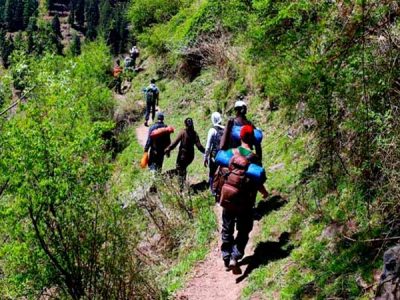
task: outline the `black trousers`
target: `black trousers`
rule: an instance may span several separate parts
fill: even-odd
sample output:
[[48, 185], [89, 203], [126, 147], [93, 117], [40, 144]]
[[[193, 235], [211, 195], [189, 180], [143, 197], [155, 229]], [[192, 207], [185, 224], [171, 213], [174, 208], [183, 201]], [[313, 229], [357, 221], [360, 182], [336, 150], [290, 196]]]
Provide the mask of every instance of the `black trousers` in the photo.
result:
[[[221, 232], [222, 238], [221, 252], [224, 260], [227, 260], [231, 258], [240, 259], [244, 256], [245, 252], [245, 248], [249, 239], [249, 234], [253, 227], [253, 218], [251, 210], [245, 211], [239, 214], [236, 214], [226, 210], [227, 209], [223, 209], [222, 218], [223, 223]], [[235, 225], [236, 224], [237, 234], [235, 239], [234, 236]]]
[[115, 90], [118, 94], [122, 94], [122, 79], [123, 78], [119, 77], [115, 79]]
[[152, 153], [150, 150], [149, 164], [149, 168], [150, 170], [159, 171], [161, 172], [164, 159], [164, 154]]
[[153, 122], [155, 119], [155, 109], [156, 105], [155, 101], [146, 101], [146, 106], [145, 121], [148, 121], [150, 117], [150, 113], [151, 114]]
[[215, 173], [218, 167], [219, 166], [215, 163], [214, 159], [209, 159], [209, 181], [210, 189], [213, 195], [215, 194], [213, 190], [212, 191], [212, 186]]

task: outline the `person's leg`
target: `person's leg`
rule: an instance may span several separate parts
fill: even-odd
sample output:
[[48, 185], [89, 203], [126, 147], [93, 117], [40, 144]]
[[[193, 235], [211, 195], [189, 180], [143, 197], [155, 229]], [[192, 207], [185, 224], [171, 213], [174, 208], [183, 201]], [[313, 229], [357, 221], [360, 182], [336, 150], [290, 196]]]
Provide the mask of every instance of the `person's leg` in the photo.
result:
[[161, 172], [164, 158], [164, 155], [157, 155], [156, 164], [156, 169], [160, 174]]
[[226, 267], [228, 267], [229, 261], [231, 257], [234, 238], [233, 236], [234, 232], [235, 222], [235, 216], [231, 213], [229, 212], [225, 209], [223, 209], [222, 216], [222, 223], [221, 238], [222, 242], [221, 247], [222, 257], [224, 261]]
[[251, 231], [253, 227], [253, 220], [251, 211], [247, 212], [245, 212], [237, 217], [237, 233], [236, 238], [234, 242], [233, 248], [232, 255], [236, 260], [240, 259], [244, 256], [245, 252], [245, 248], [249, 239], [249, 234]]
[[181, 192], [183, 191], [186, 178], [187, 170], [187, 165], [180, 161], [177, 161], [177, 165], [176, 168], [178, 173], [179, 179], [179, 183]]
[[121, 85], [122, 85], [122, 81], [121, 77], [118, 77], [116, 80], [116, 91], [118, 94], [122, 94]]
[[210, 159], [209, 164], [209, 184], [212, 195], [215, 195], [215, 192], [212, 187], [215, 173], [217, 169], [217, 165], [215, 163], [212, 159]]
[[156, 109], [155, 101], [151, 104], [152, 116], [152, 120], [154, 123], [155, 119], [155, 115]]
[[148, 121], [150, 116], [151, 104], [149, 101], [146, 101], [146, 105], [145, 120], [145, 124], [147, 127], [147, 123]]

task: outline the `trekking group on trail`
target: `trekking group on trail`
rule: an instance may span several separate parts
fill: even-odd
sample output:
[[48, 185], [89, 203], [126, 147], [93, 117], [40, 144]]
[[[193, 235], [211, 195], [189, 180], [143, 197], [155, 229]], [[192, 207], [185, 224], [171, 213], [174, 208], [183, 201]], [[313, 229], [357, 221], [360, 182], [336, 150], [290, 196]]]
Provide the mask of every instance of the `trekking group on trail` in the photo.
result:
[[[250, 233], [253, 227], [254, 217], [254, 209], [257, 195], [259, 191], [265, 200], [269, 196], [264, 184], [266, 180], [265, 170], [262, 166], [262, 152], [261, 148], [262, 134], [261, 130], [255, 127], [247, 118], [247, 106], [242, 96], [234, 104], [235, 117], [228, 120], [227, 125], [223, 126], [222, 117], [219, 112], [212, 113], [211, 118], [212, 127], [208, 131], [206, 147], [204, 148], [195, 129], [193, 118], [185, 118], [184, 127], [172, 142], [170, 136], [175, 130], [164, 123], [165, 115], [161, 112], [155, 114], [159, 99], [159, 90], [155, 84], [155, 80], [152, 80], [150, 86], [144, 89], [146, 105], [145, 121], [144, 125], [147, 126], [151, 116], [154, 124], [150, 127], [144, 151], [144, 157], [148, 157], [148, 166], [150, 170], [161, 173], [165, 154], [168, 158], [171, 152], [179, 145], [179, 149], [176, 161], [176, 168], [173, 173], [179, 177], [179, 183], [182, 192], [185, 183], [188, 166], [193, 162], [195, 155], [195, 146], [204, 156], [204, 166], [209, 168], [209, 186], [212, 194], [222, 208], [222, 228], [221, 235], [222, 243], [221, 248], [222, 258], [227, 271], [232, 270], [234, 274], [241, 274], [238, 261], [243, 258]], [[235, 226], [237, 231], [234, 237]]]
[[138, 71], [140, 70], [136, 68], [136, 61], [140, 54], [140, 52], [136, 45], [134, 45], [129, 52], [129, 56], [124, 57], [124, 67], [121, 66], [121, 62], [120, 59], [117, 59], [113, 68], [112, 73], [114, 80], [114, 82], [115, 92], [121, 95], [123, 94], [122, 87], [122, 75], [126, 72]]

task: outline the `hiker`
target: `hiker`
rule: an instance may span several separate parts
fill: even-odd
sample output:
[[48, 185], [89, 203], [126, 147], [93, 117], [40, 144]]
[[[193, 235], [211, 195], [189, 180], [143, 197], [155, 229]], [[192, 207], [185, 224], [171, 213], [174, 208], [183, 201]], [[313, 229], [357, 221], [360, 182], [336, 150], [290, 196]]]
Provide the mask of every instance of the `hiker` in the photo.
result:
[[201, 143], [198, 135], [194, 128], [193, 120], [190, 118], [186, 118], [184, 122], [186, 128], [182, 130], [174, 141], [169, 145], [165, 151], [165, 154], [169, 157], [171, 151], [179, 144], [179, 150], [176, 163], [176, 169], [177, 173], [180, 178], [180, 184], [182, 190], [183, 188], [186, 177], [187, 171], [187, 167], [191, 164], [194, 159], [195, 154], [194, 151], [195, 144], [200, 152], [204, 154], [205, 150]]
[[132, 66], [133, 61], [131, 57], [130, 56], [126, 56], [124, 60], [124, 66], [126, 70], [133, 69]]
[[[240, 133], [241, 145], [236, 148], [228, 150], [232, 155], [229, 164], [229, 170], [222, 188], [220, 199], [220, 205], [223, 207], [222, 218], [223, 223], [221, 232], [222, 242], [221, 248], [224, 264], [227, 270], [232, 270], [236, 274], [241, 273], [237, 262], [245, 255], [245, 248], [249, 238], [249, 234], [253, 227], [253, 209], [258, 191], [262, 194], [264, 199], [268, 198], [268, 193], [263, 183], [257, 183], [249, 179], [245, 174], [250, 163], [261, 166], [260, 158], [251, 150], [254, 142], [254, 130], [252, 125], [244, 125], [241, 129]], [[234, 240], [234, 234], [235, 225], [238, 232]]]
[[135, 45], [130, 49], [129, 53], [130, 51], [130, 57], [132, 60], [132, 65], [130, 65], [134, 68], [136, 68], [136, 60], [139, 56], [140, 52], [136, 45]]
[[[237, 147], [241, 144], [239, 140], [235, 141], [232, 137], [232, 130], [233, 126], [239, 126], [250, 125], [254, 128], [256, 127], [248, 120], [246, 116], [247, 110], [247, 104], [243, 101], [245, 97], [241, 96], [238, 101], [235, 102], [234, 109], [236, 114], [235, 118], [231, 118], [228, 122], [221, 140], [220, 148], [224, 150]], [[253, 143], [257, 155], [262, 162], [262, 149], [260, 143]]]
[[155, 79], [151, 79], [150, 85], [144, 90], [145, 94], [146, 102], [146, 106], [145, 121], [144, 125], [148, 128], [148, 123], [151, 113], [152, 119], [152, 121], [154, 121], [156, 109], [156, 106], [158, 106], [159, 96], [159, 90], [157, 86], [155, 84]]
[[204, 166], [209, 168], [209, 183], [212, 194], [215, 195], [215, 193], [212, 188], [214, 175], [218, 167], [215, 161], [215, 158], [220, 147], [221, 138], [223, 134], [224, 130], [224, 126], [221, 125], [222, 121], [221, 116], [219, 112], [215, 112], [211, 114], [211, 119], [213, 127], [209, 129], [207, 139], [204, 158]]
[[113, 75], [115, 82], [115, 89], [118, 94], [122, 94], [122, 86], [121, 88], [122, 82], [121, 73], [123, 72], [123, 68], [120, 65], [120, 61], [121, 60], [117, 59], [115, 65], [113, 69]]
[[162, 167], [165, 153], [164, 155], [165, 149], [171, 144], [170, 134], [166, 133], [156, 137], [152, 137], [152, 133], [161, 128], [167, 128], [167, 126], [164, 122], [164, 114], [160, 112], [157, 115], [157, 122], [149, 128], [149, 133], [147, 141], [143, 152], [149, 152], [149, 160], [148, 165], [150, 170], [157, 171], [161, 172]]

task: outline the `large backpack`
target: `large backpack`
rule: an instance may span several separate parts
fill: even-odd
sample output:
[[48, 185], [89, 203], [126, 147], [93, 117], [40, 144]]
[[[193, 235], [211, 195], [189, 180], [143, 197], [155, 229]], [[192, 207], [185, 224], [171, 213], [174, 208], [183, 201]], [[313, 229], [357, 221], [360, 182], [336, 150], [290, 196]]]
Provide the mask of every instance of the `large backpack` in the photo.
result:
[[149, 103], [154, 103], [156, 99], [156, 90], [152, 88], [148, 87], [150, 88], [147, 88], [146, 93], [146, 101]]
[[375, 300], [391, 300], [400, 299], [400, 244], [389, 249], [385, 252], [383, 256], [384, 266], [383, 270], [377, 290]]
[[215, 129], [217, 133], [213, 136], [211, 143], [211, 145], [210, 158], [214, 161], [217, 154], [220, 149], [220, 143], [224, 130], [224, 129], [218, 126], [214, 126], [214, 130]]
[[248, 193], [251, 192], [250, 179], [246, 176], [246, 172], [250, 164], [249, 158], [241, 154], [238, 149], [234, 149], [234, 154], [230, 161], [229, 166], [229, 172], [223, 176], [225, 179], [220, 192], [220, 205], [226, 209], [233, 212], [238, 213], [251, 206], [250, 203], [245, 203], [250, 201], [247, 196]]

